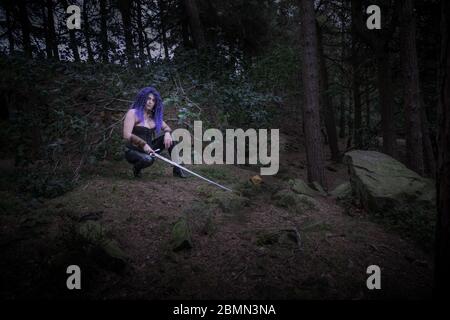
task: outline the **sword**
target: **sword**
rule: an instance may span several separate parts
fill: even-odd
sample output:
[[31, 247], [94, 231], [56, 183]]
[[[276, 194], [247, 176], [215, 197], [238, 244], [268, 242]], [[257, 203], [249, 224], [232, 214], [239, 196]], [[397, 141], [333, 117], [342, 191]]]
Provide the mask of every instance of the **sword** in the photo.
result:
[[214, 185], [227, 191], [234, 192], [231, 189], [221, 185], [196, 173], [162, 156], [157, 153], [161, 149], [154, 150], [156, 151], [149, 156], [155, 157], [162, 160], [183, 170], [193, 175], [210, 183]]

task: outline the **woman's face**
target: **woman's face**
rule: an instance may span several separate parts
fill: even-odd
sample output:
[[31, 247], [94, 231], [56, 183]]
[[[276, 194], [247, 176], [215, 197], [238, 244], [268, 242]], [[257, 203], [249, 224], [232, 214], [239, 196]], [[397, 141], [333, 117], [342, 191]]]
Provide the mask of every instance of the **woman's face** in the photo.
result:
[[148, 98], [147, 99], [146, 106], [146, 110], [149, 111], [153, 110], [154, 107], [156, 102], [155, 99], [154, 95], [153, 94], [149, 94]]

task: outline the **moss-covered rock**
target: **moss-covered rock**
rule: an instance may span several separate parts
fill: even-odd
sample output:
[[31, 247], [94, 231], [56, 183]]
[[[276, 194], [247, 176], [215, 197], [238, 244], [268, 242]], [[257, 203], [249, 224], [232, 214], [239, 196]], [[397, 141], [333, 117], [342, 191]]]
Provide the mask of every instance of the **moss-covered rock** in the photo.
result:
[[101, 224], [95, 221], [86, 221], [80, 225], [78, 232], [82, 239], [88, 244], [87, 248], [89, 253], [102, 265], [117, 271], [121, 270], [125, 267], [127, 260], [127, 256], [120, 247], [117, 241], [108, 236], [105, 230]]
[[368, 211], [377, 213], [405, 208], [413, 208], [417, 210], [432, 209], [435, 205], [435, 190], [433, 181], [422, 177], [408, 168], [400, 162], [385, 154], [373, 151], [366, 151], [357, 150], [346, 153], [344, 161], [348, 166], [350, 174], [350, 181], [353, 193], [361, 203]]
[[193, 246], [191, 237], [191, 233], [188, 221], [186, 217], [180, 217], [173, 227], [172, 232], [172, 247], [174, 251], [179, 251], [185, 249], [189, 249]]
[[333, 190], [330, 193], [330, 195], [334, 198], [338, 200], [342, 200], [347, 198], [351, 196], [352, 192], [350, 182], [346, 182], [339, 185]]
[[249, 199], [245, 197], [237, 195], [237, 194], [229, 192], [218, 192], [210, 199], [211, 203], [216, 204], [223, 212], [228, 213], [236, 213], [242, 210], [244, 207], [249, 205]]
[[273, 200], [275, 200], [275, 205], [285, 208], [289, 210], [293, 210], [295, 213], [300, 214], [307, 210], [316, 208], [316, 201], [312, 197], [302, 194], [298, 194], [293, 192], [289, 189], [283, 189], [272, 196]]
[[321, 195], [321, 193], [320, 192], [315, 190], [309, 186], [308, 185], [307, 183], [300, 179], [289, 180], [290, 189], [294, 192], [298, 194], [302, 194], [307, 195], [312, 197]]

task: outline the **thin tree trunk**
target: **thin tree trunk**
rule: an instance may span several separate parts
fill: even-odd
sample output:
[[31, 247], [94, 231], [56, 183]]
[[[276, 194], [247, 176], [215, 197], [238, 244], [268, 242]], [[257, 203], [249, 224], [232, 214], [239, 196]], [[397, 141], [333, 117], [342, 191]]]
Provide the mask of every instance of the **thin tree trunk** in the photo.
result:
[[143, 27], [142, 20], [142, 13], [141, 0], [137, 0], [136, 2], [137, 18], [137, 22], [138, 28], [137, 33], [138, 31], [138, 37], [139, 55], [141, 63], [145, 63], [144, 46], [144, 41], [143, 32], [145, 32]]
[[324, 120], [331, 154], [331, 157], [334, 162], [340, 162], [341, 157], [338, 145], [336, 125], [334, 110], [334, 107], [330, 98], [329, 91], [328, 73], [326, 66], [326, 62], [324, 58], [324, 51], [322, 43], [322, 33], [320, 28], [318, 24], [316, 24], [317, 28], [318, 40], [319, 59], [320, 77], [320, 86], [322, 111], [324, 116]]
[[434, 284], [434, 293], [435, 297], [447, 302], [449, 297], [450, 277], [450, 176], [450, 42], [449, 38], [450, 26], [449, 18], [450, 14], [450, 3], [447, 1], [442, 1], [441, 20], [442, 33], [441, 52], [441, 88], [439, 100], [439, 153], [437, 183], [437, 214], [436, 237], [435, 265]]
[[48, 20], [46, 12], [46, 8], [45, 5], [42, 5], [41, 7], [42, 15], [43, 27], [45, 38], [45, 48], [47, 59], [52, 59], [52, 49], [50, 37], [48, 27], [47, 20]]
[[370, 132], [371, 120], [370, 122], [371, 114], [370, 95], [371, 86], [370, 85], [369, 80], [368, 71], [367, 69], [365, 80], [365, 96], [366, 116], [365, 123], [367, 130], [369, 130]]
[[319, 69], [317, 37], [316, 23], [313, 0], [299, 0], [301, 25], [300, 29], [301, 49], [301, 64], [302, 78], [305, 100], [303, 107], [303, 124], [305, 136], [307, 159], [308, 182], [312, 182], [316, 181], [326, 189], [326, 182], [324, 168], [323, 146], [321, 137], [319, 111], [319, 101], [320, 97], [319, 90]]
[[181, 24], [182, 32], [183, 45], [185, 48], [189, 48], [192, 47], [192, 44], [189, 37], [189, 23], [188, 19], [184, 16], [183, 15]]
[[340, 112], [339, 127], [339, 136], [340, 138], [344, 138], [346, 133], [345, 130], [346, 123], [345, 122], [345, 100], [344, 91], [342, 91], [340, 95], [340, 107], [339, 114]]
[[194, 46], [198, 49], [203, 49], [206, 45], [206, 43], [202, 25], [201, 24], [197, 5], [195, 0], [184, 0], [184, 5], [188, 19], [191, 33], [194, 42]]
[[[340, 50], [341, 56], [341, 62], [343, 69], [345, 66], [345, 51], [346, 47], [345, 40], [345, 26], [344, 22], [346, 18], [345, 17], [345, 1], [347, 0], [342, 0], [341, 7], [341, 46]], [[346, 134], [345, 131], [346, 122], [345, 121], [345, 91], [346, 90], [342, 89], [340, 94], [339, 127], [339, 137], [344, 138]], [[343, 86], [345, 82], [345, 75], [343, 70], [341, 73], [341, 85]]]
[[164, 47], [165, 59], [168, 59], [169, 57], [168, 45], [167, 41], [166, 30], [165, 11], [165, 8], [164, 1], [162, 0], [158, 0], [158, 3], [160, 15], [161, 33], [162, 37], [163, 47]]
[[429, 128], [429, 124], [426, 112], [423, 98], [421, 98], [421, 108], [420, 112], [421, 120], [422, 131], [423, 151], [423, 155], [424, 169], [426, 174], [434, 178], [436, 174], [436, 158], [433, 149], [431, 139], [431, 132]]
[[102, 50], [101, 48], [102, 61], [105, 63], [109, 62], [108, 54], [109, 54], [108, 36], [107, 31], [107, 15], [106, 0], [100, 0], [100, 28], [101, 26], [100, 35], [101, 42]]
[[52, 50], [52, 55], [53, 59], [59, 60], [59, 56], [58, 43], [56, 37], [54, 18], [53, 0], [46, 0], [47, 16], [47, 26], [49, 37], [50, 43]]
[[376, 50], [377, 76], [377, 84], [381, 108], [382, 135], [383, 137], [383, 152], [391, 156], [395, 157], [396, 143], [396, 137], [394, 127], [393, 96], [391, 82], [391, 78], [389, 62], [389, 57], [385, 48], [379, 47]]
[[19, 13], [19, 19], [21, 24], [22, 30], [22, 37], [23, 47], [25, 54], [28, 58], [32, 58], [31, 36], [30, 35], [31, 25], [28, 16], [28, 14], [25, 1], [18, 1]]
[[14, 45], [13, 26], [12, 10], [10, 9], [12, 9], [9, 3], [5, 5], [5, 9], [6, 19], [7, 29], [9, 48], [9, 53], [12, 54], [13, 54], [14, 50]]
[[356, 34], [353, 29], [352, 32], [352, 79], [352, 83], [353, 101], [354, 111], [353, 134], [355, 146], [359, 149], [362, 148], [362, 112], [361, 101], [360, 82], [361, 84], [360, 67], [359, 58], [357, 52], [356, 43]]
[[[75, 62], [80, 62], [80, 58], [78, 49], [78, 45], [76, 36], [76, 32], [74, 29], [70, 29], [72, 30], [69, 30], [69, 42], [71, 50], [72, 50]], [[64, 9], [65, 12], [68, 7], [69, 6], [67, 0], [62, 0], [61, 2]]]
[[401, 59], [403, 63], [404, 89], [404, 98], [406, 122], [406, 160], [408, 167], [421, 175], [424, 174], [422, 131], [420, 98], [419, 77], [415, 36], [416, 36], [414, 19], [413, 14], [413, 5], [412, 0], [402, 0], [401, 11], [401, 33], [400, 37], [401, 41]]
[[83, 29], [85, 38], [86, 39], [86, 43], [88, 54], [88, 61], [92, 63], [94, 62], [94, 56], [91, 44], [90, 37], [90, 27], [88, 14], [87, 1], [85, 1], [87, 0], [83, 1], [83, 11], [82, 11], [84, 27]]
[[134, 55], [133, 44], [131, 16], [131, 4], [132, 0], [119, 0], [119, 10], [121, 14], [124, 29], [125, 43], [125, 48], [128, 61], [129, 65], [134, 65]]

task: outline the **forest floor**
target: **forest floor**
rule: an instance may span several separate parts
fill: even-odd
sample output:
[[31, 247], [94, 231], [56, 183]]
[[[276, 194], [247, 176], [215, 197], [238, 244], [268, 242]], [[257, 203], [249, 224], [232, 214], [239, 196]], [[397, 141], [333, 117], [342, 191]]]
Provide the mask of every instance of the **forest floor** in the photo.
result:
[[[175, 223], [195, 203], [208, 203], [212, 195], [222, 192], [215, 187], [192, 176], [182, 179], [172, 177], [171, 167], [159, 161], [144, 171], [141, 179], [133, 178], [130, 165], [124, 161], [106, 161], [85, 169], [79, 184], [74, 190], [53, 199], [36, 199], [20, 200], [22, 211], [14, 213], [4, 211], [0, 216], [0, 245], [2, 253], [0, 268], [2, 287], [0, 294], [2, 299], [32, 298], [130, 299], [386, 299], [397, 298], [418, 299], [431, 297], [432, 269], [432, 256], [410, 239], [406, 239], [373, 219], [356, 205], [345, 206], [326, 196], [315, 197], [315, 208], [296, 212], [277, 205], [273, 199], [273, 193], [284, 188], [290, 179], [297, 178], [306, 180], [305, 154], [294, 137], [284, 136], [280, 172], [272, 177], [263, 177], [263, 187], [249, 198], [248, 205], [236, 211], [226, 212], [215, 206], [207, 218], [208, 232], [204, 232], [205, 216], [189, 215], [193, 247], [175, 252], [171, 246], [172, 229]], [[125, 268], [119, 271], [100, 265], [91, 257], [81, 255], [71, 235], [71, 228], [86, 217], [90, 217], [103, 225], [128, 257]], [[197, 165], [190, 168], [228, 186], [247, 181], [259, 171], [247, 167], [229, 165], [215, 166]], [[329, 190], [348, 180], [346, 165], [327, 162]], [[82, 290], [66, 290], [66, 267], [72, 264], [80, 265], [82, 272]], [[381, 269], [381, 290], [368, 290], [366, 268], [371, 265], [378, 265]], [[3, 176], [13, 177], [13, 167], [4, 160], [0, 168]], [[11, 196], [13, 186], [1, 183], [2, 196]], [[286, 230], [295, 231], [296, 239], [277, 237]]]

